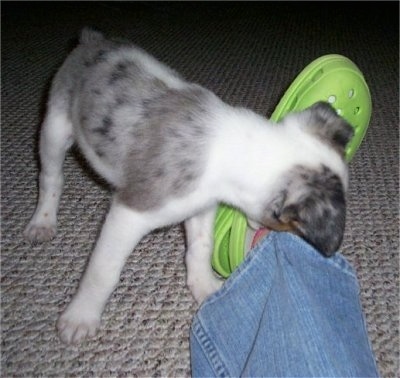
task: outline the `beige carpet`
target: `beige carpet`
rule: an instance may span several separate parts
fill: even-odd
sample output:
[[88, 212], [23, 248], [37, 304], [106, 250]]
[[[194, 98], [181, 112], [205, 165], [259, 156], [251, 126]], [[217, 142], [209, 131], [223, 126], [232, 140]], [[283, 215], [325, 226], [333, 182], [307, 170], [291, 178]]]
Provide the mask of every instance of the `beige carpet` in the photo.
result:
[[328, 53], [340, 53], [355, 61], [364, 73], [371, 90], [373, 101], [373, 115], [367, 136], [351, 164], [351, 174], [347, 229], [342, 251], [355, 267], [360, 281], [362, 302], [366, 314], [371, 341], [382, 377], [395, 377], [399, 368], [399, 196], [399, 145], [398, 141], [399, 71], [398, 2], [356, 3], [355, 12], [346, 2], [309, 5], [290, 3], [157, 3], [50, 2], [40, 3], [2, 2], [1, 206], [1, 375], [5, 377], [58, 376], [101, 377], [190, 376], [189, 328], [196, 306], [185, 285], [184, 236], [180, 225], [153, 233], [145, 238], [131, 256], [123, 272], [120, 283], [107, 306], [98, 336], [79, 346], [64, 346], [55, 333], [55, 321], [75, 291], [109, 204], [109, 191], [87, 168], [77, 153], [69, 153], [65, 165], [65, 189], [60, 206], [58, 235], [53, 241], [32, 247], [22, 239], [22, 232], [34, 209], [37, 193], [37, 136], [44, 109], [47, 88], [51, 77], [70, 49], [83, 26], [94, 26], [110, 35], [128, 37], [190, 79], [208, 87], [230, 104], [245, 106], [270, 116], [283, 92], [301, 69], [315, 58]]

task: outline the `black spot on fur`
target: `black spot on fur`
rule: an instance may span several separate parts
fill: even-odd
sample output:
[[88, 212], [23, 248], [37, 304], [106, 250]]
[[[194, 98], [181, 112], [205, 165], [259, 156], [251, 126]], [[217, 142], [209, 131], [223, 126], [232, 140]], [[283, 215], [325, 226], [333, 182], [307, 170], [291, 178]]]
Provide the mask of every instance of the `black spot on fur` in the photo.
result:
[[128, 99], [126, 97], [122, 96], [117, 96], [115, 99], [115, 106], [120, 106], [124, 105], [128, 103]]
[[155, 175], [155, 176], [159, 178], [164, 176], [165, 174], [165, 170], [164, 168], [160, 168], [156, 170]]
[[109, 116], [105, 116], [102, 121], [103, 126], [105, 129], [109, 129], [113, 124], [112, 120]]
[[104, 157], [104, 153], [100, 150], [99, 149], [95, 149], [95, 152], [100, 158]]
[[109, 130], [103, 127], [96, 127], [98, 128], [94, 128], [92, 131], [99, 134], [103, 136], [107, 136], [109, 132]]
[[108, 140], [113, 141], [115, 140], [115, 136], [114, 138], [111, 134], [110, 136], [110, 131], [113, 125], [113, 122], [110, 116], [105, 116], [102, 120], [101, 126], [97, 127], [91, 130], [94, 132], [101, 135], [102, 136], [107, 137]]
[[97, 64], [105, 61], [106, 59], [107, 51], [102, 49], [97, 52], [98, 53], [94, 56], [93, 60], [93, 64]]
[[103, 49], [101, 49], [91, 58], [86, 59], [83, 64], [84, 64], [85, 67], [89, 68], [106, 60], [107, 51]]
[[188, 167], [185, 167], [186, 171], [187, 172], [183, 172], [183, 174], [176, 177], [176, 179], [173, 184], [173, 190], [179, 192], [186, 187], [187, 187], [192, 183], [195, 178], [194, 174], [188, 170]]
[[127, 69], [128, 65], [127, 64], [123, 62], [119, 62], [116, 66], [114, 70], [112, 71], [110, 76], [109, 83], [111, 85], [115, 84], [116, 82], [120, 80], [125, 79], [128, 77], [128, 73]]

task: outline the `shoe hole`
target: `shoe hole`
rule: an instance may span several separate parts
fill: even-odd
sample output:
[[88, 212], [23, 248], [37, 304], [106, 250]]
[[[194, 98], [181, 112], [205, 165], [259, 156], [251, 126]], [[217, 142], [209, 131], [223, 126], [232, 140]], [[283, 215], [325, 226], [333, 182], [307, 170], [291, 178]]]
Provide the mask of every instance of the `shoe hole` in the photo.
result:
[[332, 104], [336, 102], [336, 96], [332, 95], [328, 97], [328, 101], [331, 105]]
[[356, 115], [359, 113], [360, 109], [359, 107], [356, 107], [353, 112], [355, 116]]
[[353, 97], [355, 93], [354, 89], [350, 89], [348, 93], [348, 98], [352, 98]]
[[313, 82], [317, 81], [323, 74], [324, 73], [323, 69], [321, 69], [317, 71], [314, 75], [311, 80]]
[[341, 116], [342, 114], [342, 110], [340, 109], [336, 109], [336, 113]]
[[294, 109], [297, 103], [298, 99], [298, 98], [296, 95], [291, 102], [288, 108], [289, 110], [290, 111]]

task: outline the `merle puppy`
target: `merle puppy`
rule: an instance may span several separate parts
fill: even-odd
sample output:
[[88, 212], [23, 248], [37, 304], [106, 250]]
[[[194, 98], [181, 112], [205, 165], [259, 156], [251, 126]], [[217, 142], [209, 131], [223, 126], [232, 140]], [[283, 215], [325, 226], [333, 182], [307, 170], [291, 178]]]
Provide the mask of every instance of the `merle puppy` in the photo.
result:
[[252, 220], [273, 229], [291, 231], [302, 237], [327, 256], [335, 252], [341, 243], [345, 226], [345, 195], [348, 183], [348, 173], [344, 158], [344, 149], [352, 135], [352, 129], [328, 104], [319, 103], [301, 112], [290, 114], [277, 125], [248, 109], [229, 106], [207, 89], [186, 81], [175, 72], [132, 44], [107, 40], [98, 32], [86, 29], [81, 32], [80, 43], [68, 57], [54, 78], [49, 97], [47, 113], [41, 129], [40, 146], [41, 169], [39, 198], [36, 210], [25, 231], [25, 236], [32, 241], [47, 241], [56, 234], [56, 216], [63, 184], [62, 166], [66, 151], [76, 141], [93, 168], [115, 188], [112, 204], [78, 291], [60, 318], [57, 325], [61, 339], [68, 343], [78, 342], [95, 333], [107, 300], [118, 282], [121, 270], [128, 256], [143, 236], [157, 228], [184, 221], [187, 234], [187, 283], [199, 303], [220, 287], [222, 282], [213, 273], [210, 262], [212, 252], [214, 215], [217, 205], [223, 202], [240, 209]]

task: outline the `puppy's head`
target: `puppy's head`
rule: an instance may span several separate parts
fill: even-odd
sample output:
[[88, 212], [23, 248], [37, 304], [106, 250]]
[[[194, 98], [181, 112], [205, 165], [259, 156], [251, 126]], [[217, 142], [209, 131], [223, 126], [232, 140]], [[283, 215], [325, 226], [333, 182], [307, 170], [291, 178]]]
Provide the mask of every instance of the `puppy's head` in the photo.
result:
[[330, 256], [336, 252], [341, 244], [345, 227], [345, 221], [346, 207], [344, 187], [340, 178], [327, 167], [322, 165], [319, 169], [312, 169], [301, 166], [294, 167], [288, 174], [286, 183], [278, 193], [276, 197], [268, 206], [267, 216], [262, 223], [269, 228], [276, 230], [293, 232], [306, 240], [324, 255]]
[[[300, 127], [308, 135], [316, 140], [320, 154], [315, 155], [315, 162], [311, 165], [299, 162], [283, 175], [282, 181], [278, 186], [275, 198], [267, 206], [266, 215], [262, 223], [271, 229], [289, 231], [299, 235], [311, 244], [325, 256], [331, 256], [340, 247], [343, 237], [345, 227], [346, 209], [347, 167], [344, 161], [345, 147], [353, 135], [353, 129], [344, 119], [337, 115], [336, 111], [327, 103], [318, 103], [304, 111], [290, 116], [291, 122], [295, 121], [295, 127]], [[338, 154], [341, 159], [329, 159]]]

